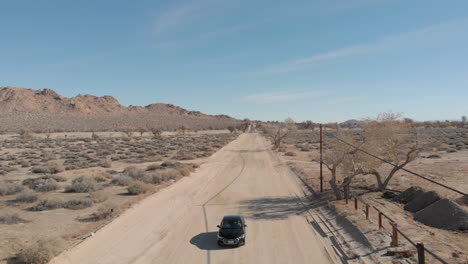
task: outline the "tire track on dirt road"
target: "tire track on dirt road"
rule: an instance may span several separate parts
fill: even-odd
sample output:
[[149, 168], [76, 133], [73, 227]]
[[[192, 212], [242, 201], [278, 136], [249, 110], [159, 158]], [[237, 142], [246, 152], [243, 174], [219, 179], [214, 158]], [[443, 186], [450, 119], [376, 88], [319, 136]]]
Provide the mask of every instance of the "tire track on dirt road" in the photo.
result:
[[[243, 173], [245, 169], [246, 165], [245, 159], [242, 154], [243, 153], [239, 153], [240, 158], [241, 156], [242, 162], [242, 167], [240, 171], [237, 176], [219, 191], [207, 200], [202, 206], [204, 217], [205, 225], [205, 229], [207, 233], [209, 230], [208, 226], [209, 228], [207, 213], [206, 208], [207, 204], [217, 197], [218, 196], [233, 184]], [[211, 250], [207, 250], [207, 264], [211, 264]]]

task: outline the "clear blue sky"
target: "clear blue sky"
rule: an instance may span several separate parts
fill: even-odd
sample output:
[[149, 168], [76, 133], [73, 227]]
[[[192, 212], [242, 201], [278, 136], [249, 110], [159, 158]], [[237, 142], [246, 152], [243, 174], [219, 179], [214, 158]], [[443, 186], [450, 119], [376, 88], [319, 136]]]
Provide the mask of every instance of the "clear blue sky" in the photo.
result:
[[457, 119], [462, 115], [468, 115], [468, 0], [305, 0], [301, 1], [251, 0], [160, 0], [154, 1], [86, 0], [0, 0], [0, 86], [19, 86], [37, 89], [50, 88], [69, 97], [79, 94], [112, 95], [125, 105], [144, 105], [155, 102], [165, 102], [212, 114], [228, 114], [238, 118], [247, 117], [264, 120], [280, 120], [289, 116], [297, 120], [336, 121], [374, 116], [383, 111], [401, 112], [417, 120]]

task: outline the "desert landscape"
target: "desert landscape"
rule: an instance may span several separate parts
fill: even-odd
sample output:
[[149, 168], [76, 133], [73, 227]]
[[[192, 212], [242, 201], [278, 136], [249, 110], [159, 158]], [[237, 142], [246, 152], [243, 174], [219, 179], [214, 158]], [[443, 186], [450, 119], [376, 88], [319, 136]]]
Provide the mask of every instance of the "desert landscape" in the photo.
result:
[[[322, 136], [323, 156], [323, 192], [320, 191], [320, 126], [310, 121], [299, 123], [289, 118], [282, 122], [239, 120], [225, 116], [212, 116], [163, 104], [141, 107], [124, 107], [110, 97], [79, 96], [72, 98], [63, 97], [50, 90], [36, 90], [6, 87], [2, 89], [0, 105], [2, 130], [0, 137], [0, 231], [4, 239], [0, 243], [0, 263], [169, 263], [242, 262], [269, 263], [273, 261], [303, 263], [314, 257], [322, 263], [419, 263], [419, 253], [412, 243], [424, 242], [427, 263], [467, 263], [468, 227], [467, 201], [468, 143], [468, 130], [465, 122], [414, 122], [395, 113], [383, 113], [374, 119], [323, 124]], [[249, 246], [225, 251], [215, 243], [217, 222], [224, 214], [237, 214], [245, 216], [249, 224]], [[368, 151], [385, 158], [380, 161], [362, 151]], [[395, 243], [395, 226], [402, 234]], [[428, 178], [415, 177], [413, 171]], [[30, 118], [37, 121], [24, 124]], [[386, 217], [379, 221], [379, 213]], [[385, 160], [399, 165], [388, 165]]]

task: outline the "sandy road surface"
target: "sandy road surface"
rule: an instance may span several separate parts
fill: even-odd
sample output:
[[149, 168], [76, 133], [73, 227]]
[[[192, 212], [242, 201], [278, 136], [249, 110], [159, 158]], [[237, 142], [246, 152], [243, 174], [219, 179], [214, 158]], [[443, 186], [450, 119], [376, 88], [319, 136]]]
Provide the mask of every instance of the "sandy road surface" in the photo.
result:
[[[332, 263], [323, 247], [317, 240], [318, 236], [303, 216], [299, 215], [303, 210], [298, 204], [297, 197], [302, 197], [303, 193], [297, 180], [278, 160], [275, 154], [271, 152], [264, 138], [256, 134], [244, 134], [215, 154], [192, 175], [165, 189], [149, 197], [128, 211], [84, 242], [54, 259], [52, 263], [60, 264], [67, 263], [85, 264], [100, 263], [238, 263]], [[247, 226], [246, 245], [239, 248], [219, 248], [216, 243], [216, 230], [222, 216], [228, 214], [240, 214], [246, 217]]]

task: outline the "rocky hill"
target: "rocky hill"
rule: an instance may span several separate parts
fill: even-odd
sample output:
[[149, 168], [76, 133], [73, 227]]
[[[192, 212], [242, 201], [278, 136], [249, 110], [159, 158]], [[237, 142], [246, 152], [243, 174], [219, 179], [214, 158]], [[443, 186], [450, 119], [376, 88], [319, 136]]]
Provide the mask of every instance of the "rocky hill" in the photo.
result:
[[236, 125], [240, 121], [225, 115], [209, 115], [196, 111], [190, 111], [171, 104], [157, 103], [144, 106], [123, 106], [112, 96], [99, 97], [91, 95], [80, 95], [70, 98], [61, 95], [50, 89], [37, 90], [18, 87], [0, 87], [0, 131], [16, 131], [22, 129], [50, 131], [85, 131], [92, 130], [96, 131], [158, 127], [167, 130], [174, 130], [182, 125], [194, 129], [216, 129], [225, 128], [230, 125]]

